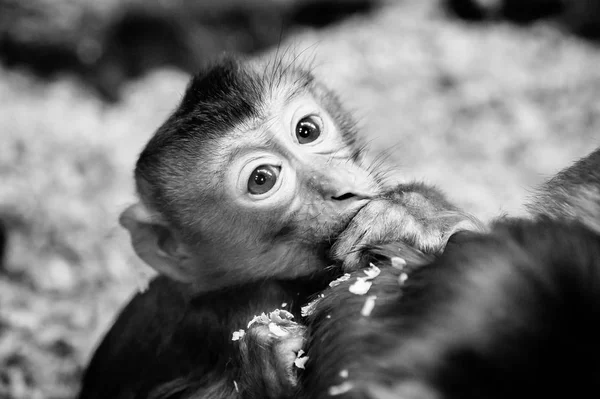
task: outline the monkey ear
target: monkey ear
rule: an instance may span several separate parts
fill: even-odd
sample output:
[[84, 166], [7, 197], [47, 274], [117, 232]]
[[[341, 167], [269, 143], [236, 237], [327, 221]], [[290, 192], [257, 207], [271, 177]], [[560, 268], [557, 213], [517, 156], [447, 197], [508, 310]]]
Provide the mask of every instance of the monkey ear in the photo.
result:
[[171, 227], [165, 222], [156, 217], [143, 203], [139, 202], [130, 206], [121, 213], [119, 220], [120, 224], [129, 231], [133, 247], [137, 255], [146, 263], [160, 273], [175, 280], [188, 283], [192, 281], [193, 272], [189, 268], [194, 265], [192, 252], [173, 232]]

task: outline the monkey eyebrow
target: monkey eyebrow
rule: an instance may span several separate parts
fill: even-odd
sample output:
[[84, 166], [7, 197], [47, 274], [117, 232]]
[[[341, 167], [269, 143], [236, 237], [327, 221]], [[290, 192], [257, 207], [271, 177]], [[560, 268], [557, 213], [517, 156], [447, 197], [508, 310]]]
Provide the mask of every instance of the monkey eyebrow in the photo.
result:
[[276, 146], [276, 142], [273, 136], [262, 135], [260, 136], [265, 138], [264, 144], [260, 146], [249, 146], [246, 144], [240, 144], [228, 146], [231, 148], [228, 152], [223, 158], [226, 164], [231, 164], [243, 153], [254, 150], [260, 150], [265, 148], [274, 147]]
[[302, 95], [303, 94], [307, 92], [304, 86], [300, 87], [296, 87], [293, 89], [288, 91], [288, 92], [285, 97], [285, 102], [286, 104], [291, 102]]
[[264, 146], [270, 148], [270, 147], [274, 147], [275, 139], [276, 138], [272, 135], [265, 135]]
[[310, 82], [302, 82], [297, 80], [291, 84], [293, 88], [287, 90], [287, 92], [284, 97], [285, 103], [289, 103], [303, 95], [308, 95], [316, 97], [310, 87]]
[[229, 152], [227, 155], [226, 164], [230, 164], [234, 162], [237, 157], [243, 152], [241, 151], [245, 148], [242, 146], [238, 146], [240, 147], [233, 147]]

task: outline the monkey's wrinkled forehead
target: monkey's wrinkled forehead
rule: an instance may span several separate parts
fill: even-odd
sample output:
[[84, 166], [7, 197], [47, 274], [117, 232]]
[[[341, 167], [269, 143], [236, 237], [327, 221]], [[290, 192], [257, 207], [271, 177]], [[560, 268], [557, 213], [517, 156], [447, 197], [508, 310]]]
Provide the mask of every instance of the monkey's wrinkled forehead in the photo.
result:
[[197, 135], [201, 135], [207, 138], [217, 138], [225, 135], [245, 121], [263, 117], [262, 113], [267, 108], [265, 104], [273, 97], [291, 97], [299, 92], [309, 90], [314, 78], [306, 71], [296, 68], [292, 64], [272, 63], [261, 63], [231, 58], [227, 58], [193, 77], [179, 106], [169, 121], [177, 122], [181, 130], [193, 131]]

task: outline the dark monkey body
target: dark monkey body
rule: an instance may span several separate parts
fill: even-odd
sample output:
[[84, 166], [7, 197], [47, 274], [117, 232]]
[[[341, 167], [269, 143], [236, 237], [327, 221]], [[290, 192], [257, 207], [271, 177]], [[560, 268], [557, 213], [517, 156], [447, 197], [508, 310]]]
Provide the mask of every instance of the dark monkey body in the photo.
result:
[[[366, 263], [365, 250], [371, 244], [406, 241], [427, 252], [439, 253], [454, 230], [476, 228], [476, 223], [445, 199], [436, 189], [420, 184], [386, 186], [382, 177], [388, 172], [379, 165], [363, 161], [364, 147], [350, 117], [333, 94], [305, 70], [279, 60], [267, 65], [227, 58], [193, 78], [178, 108], [153, 136], [139, 157], [134, 174], [140, 201], [122, 212], [121, 224], [129, 230], [137, 255], [163, 275], [152, 282], [148, 291], [137, 295], [125, 308], [96, 351], [85, 374], [80, 398], [200, 397], [204, 398], [253, 397], [280, 397], [291, 393], [294, 385], [289, 383], [291, 362], [280, 363], [302, 347], [302, 339], [277, 341], [264, 336], [253, 341], [251, 333], [244, 341], [243, 353], [231, 332], [245, 328], [254, 315], [280, 308], [288, 309], [300, 320], [300, 308], [313, 293], [321, 291], [338, 271], [329, 267], [334, 261], [350, 271]], [[262, 354], [249, 359], [248, 353]]]

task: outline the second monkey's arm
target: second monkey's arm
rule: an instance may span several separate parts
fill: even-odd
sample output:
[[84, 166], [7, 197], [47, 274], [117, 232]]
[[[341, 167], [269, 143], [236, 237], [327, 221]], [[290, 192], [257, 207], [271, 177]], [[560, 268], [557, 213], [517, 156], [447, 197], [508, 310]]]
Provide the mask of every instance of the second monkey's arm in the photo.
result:
[[477, 231], [483, 229], [483, 225], [473, 217], [451, 204], [438, 189], [421, 183], [401, 184], [388, 190], [372, 200], [360, 210], [347, 227], [339, 236], [332, 248], [332, 257], [342, 262], [346, 270], [352, 270], [366, 265], [369, 246], [399, 242], [404, 242], [426, 253], [435, 254], [442, 252], [450, 236], [458, 231], [465, 230]]

